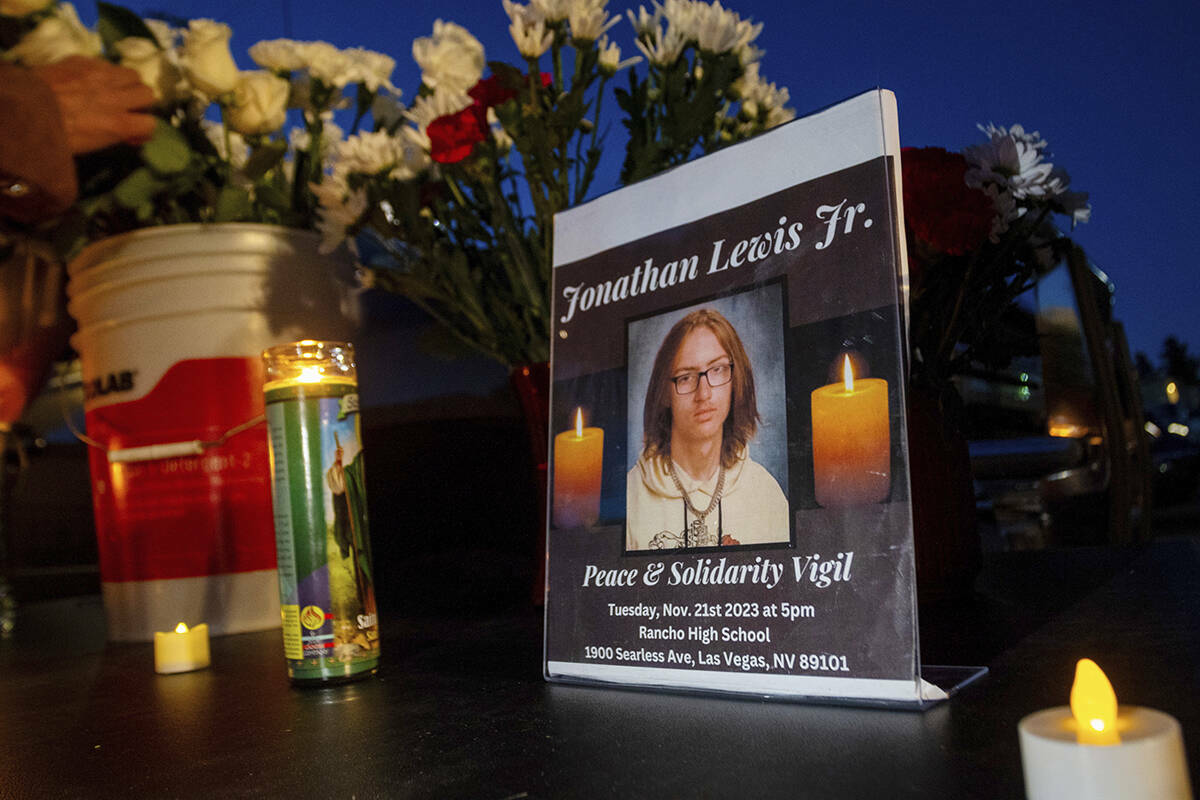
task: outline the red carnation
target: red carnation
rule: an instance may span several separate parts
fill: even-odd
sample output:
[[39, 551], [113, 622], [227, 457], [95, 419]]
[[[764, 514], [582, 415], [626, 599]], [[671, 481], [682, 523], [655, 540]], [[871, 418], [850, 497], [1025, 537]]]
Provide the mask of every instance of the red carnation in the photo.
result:
[[[493, 75], [476, 83], [468, 92], [473, 101], [472, 105], [456, 113], [439, 117], [428, 125], [426, 132], [431, 142], [431, 158], [438, 163], [456, 163], [468, 157], [476, 144], [485, 140], [490, 132], [486, 113], [490, 108], [501, 105], [516, 96], [517, 91], [505, 85], [500, 75]], [[553, 80], [548, 73], [540, 73], [543, 88]]]
[[517, 91], [504, 85], [500, 75], [493, 75], [488, 78], [482, 79], [468, 91], [468, 95], [474, 100], [476, 105], [482, 105], [485, 109], [501, 105], [516, 96]]
[[965, 254], [981, 246], [990, 234], [994, 212], [992, 200], [981, 191], [967, 186], [964, 179], [968, 166], [964, 156], [938, 147], [902, 148], [903, 197], [905, 220], [912, 232], [919, 241], [943, 253], [954, 255]]
[[434, 161], [445, 164], [456, 163], [468, 157], [476, 144], [484, 140], [487, 134], [486, 120], [481, 124], [475, 106], [470, 106], [456, 113], [436, 118], [427, 127], [426, 131], [431, 143], [431, 157]]

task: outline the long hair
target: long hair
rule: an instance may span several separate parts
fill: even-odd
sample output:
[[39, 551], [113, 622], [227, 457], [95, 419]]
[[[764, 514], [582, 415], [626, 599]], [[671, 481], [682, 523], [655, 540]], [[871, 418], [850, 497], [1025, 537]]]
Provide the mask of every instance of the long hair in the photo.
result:
[[672, 426], [671, 397], [674, 388], [670, 379], [675, 358], [685, 337], [700, 326], [711, 330], [730, 358], [732, 365], [732, 386], [730, 411], [724, 423], [720, 462], [727, 469], [735, 464], [739, 455], [755, 434], [759, 419], [752, 368], [741, 339], [729, 321], [716, 310], [705, 308], [691, 312], [676, 323], [667, 334], [657, 352], [646, 393], [643, 415], [643, 456], [669, 458]]

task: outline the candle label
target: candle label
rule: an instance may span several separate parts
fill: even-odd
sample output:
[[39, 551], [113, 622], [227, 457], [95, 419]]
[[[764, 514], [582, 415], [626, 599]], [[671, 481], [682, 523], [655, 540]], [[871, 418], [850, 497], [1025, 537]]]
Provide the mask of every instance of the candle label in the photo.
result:
[[[795, 698], [918, 705], [946, 696], [922, 678], [917, 641], [917, 593], [906, 397], [907, 322], [899, 135], [894, 96], [879, 89], [556, 216], [554, 246], [544, 671], [549, 680], [695, 689]], [[954, 585], [958, 576], [932, 573], [931, 588]], [[944, 671], [937, 678], [948, 684], [971, 674]]]
[[379, 640], [365, 492], [357, 388], [351, 383], [321, 383], [270, 388], [266, 394], [266, 411], [270, 435], [276, 538], [285, 654], [292, 677], [299, 680], [324, 680], [349, 676], [377, 668], [379, 657]]

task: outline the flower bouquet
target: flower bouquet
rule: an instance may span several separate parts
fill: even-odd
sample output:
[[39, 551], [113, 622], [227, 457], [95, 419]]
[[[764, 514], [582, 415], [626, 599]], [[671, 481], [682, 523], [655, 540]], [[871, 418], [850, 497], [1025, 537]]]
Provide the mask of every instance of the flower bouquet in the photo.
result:
[[376, 101], [386, 105], [396, 92], [389, 81], [395, 60], [382, 54], [356, 48], [340, 49], [324, 42], [261, 42], [250, 48], [250, 56], [263, 69], [239, 70], [230, 50], [231, 28], [210, 19], [174, 20], [144, 19], [122, 7], [100, 2], [97, 30], [85, 28], [71, 3], [40, 0], [6, 0], [0, 12], [0, 59], [31, 67], [48, 65], [75, 55], [102, 56], [135, 70], [155, 94], [158, 123], [152, 139], [140, 148], [121, 145], [78, 159], [80, 198], [75, 212], [40, 231], [55, 234], [60, 252], [71, 256], [84, 243], [128, 230], [184, 222], [260, 222], [310, 230], [315, 227], [317, 202], [313, 187], [322, 180], [331, 146], [343, 136], [334, 113], [349, 119], [352, 132], [367, 119]]
[[[377, 115], [375, 131], [353, 134], [332, 147], [332, 167], [316, 190], [327, 247], [348, 239], [357, 241], [369, 284], [407, 295], [463, 343], [507, 365], [547, 361], [550, 343], [549, 294], [554, 214], [584, 200], [593, 188], [609, 134], [601, 115], [611, 81], [643, 58], [622, 59], [622, 49], [608, 34], [622, 19], [608, 14], [606, 0], [535, 0], [527, 5], [502, 0], [512, 37], [522, 61], [517, 64], [486, 60], [483, 47], [463, 26], [439, 20], [430, 36], [415, 40], [412, 53], [422, 72], [422, 83], [411, 105], [392, 118]], [[613, 91], [627, 134], [619, 181], [628, 184], [791, 119], [787, 91], [765, 81], [758, 72], [762, 53], [752, 45], [762, 28], [714, 2], [670, 0], [647, 11], [628, 12], [635, 44], [648, 64], [644, 71], [629, 70], [627, 83]]]
[[954, 390], [949, 380], [973, 364], [990, 368], [1004, 367], [1017, 354], [1016, 343], [1003, 336], [1004, 320], [1014, 312], [1017, 298], [1033, 287], [1038, 275], [1056, 265], [1072, 244], [1054, 224], [1055, 215], [1064, 215], [1073, 226], [1090, 218], [1087, 194], [1069, 191], [1068, 173], [1046, 160], [1047, 143], [1037, 132], [1027, 133], [1021, 125], [1006, 127], [979, 126], [988, 139], [954, 154], [938, 147], [905, 148], [902, 155], [904, 204], [909, 263], [912, 352], [912, 379], [915, 385], [931, 389], [943, 399]]

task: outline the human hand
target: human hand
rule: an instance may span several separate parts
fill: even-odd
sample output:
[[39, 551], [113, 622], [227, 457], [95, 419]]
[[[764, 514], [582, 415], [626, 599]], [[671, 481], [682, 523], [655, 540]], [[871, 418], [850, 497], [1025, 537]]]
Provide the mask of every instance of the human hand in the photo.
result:
[[139, 110], [149, 108], [155, 100], [153, 91], [143, 83], [136, 72], [101, 59], [82, 56], [72, 56], [59, 62], [34, 68], [34, 72], [51, 88], [58, 102], [70, 150], [76, 154], [91, 152], [122, 142], [137, 145], [149, 140], [155, 127], [155, 117]]

